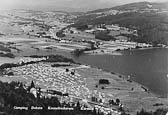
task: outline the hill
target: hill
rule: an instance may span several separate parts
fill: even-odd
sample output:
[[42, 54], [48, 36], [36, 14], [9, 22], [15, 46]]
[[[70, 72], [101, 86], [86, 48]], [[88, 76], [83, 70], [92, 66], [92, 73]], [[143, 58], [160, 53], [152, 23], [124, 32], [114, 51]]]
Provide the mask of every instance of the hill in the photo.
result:
[[92, 11], [87, 12], [86, 14], [101, 13], [109, 12], [110, 10], [125, 11], [131, 11], [140, 10], [138, 11], [145, 10], [150, 10], [148, 9], [152, 10], [156, 10], [154, 11], [159, 10], [168, 9], [168, 2], [156, 3], [158, 2], [135, 2], [137, 3], [132, 3], [119, 6], [116, 6], [111, 8], [99, 9]]
[[167, 14], [168, 10], [168, 6], [167, 2], [163, 3], [154, 3], [144, 2], [141, 2], [137, 3], [133, 3], [106, 9], [101, 9], [85, 13], [77, 18], [74, 25], [73, 26], [79, 28], [77, 27], [81, 27], [83, 25], [94, 25], [107, 24], [105, 25], [117, 24], [120, 26], [129, 28], [134, 29], [136, 29], [138, 32], [138, 38], [132, 38], [133, 40], [150, 43], [157, 44], [161, 43], [162, 44], [168, 44], [168, 37], [167, 39], [168, 31], [168, 16]]
[[120, 6], [113, 7], [112, 9], [119, 10], [137, 10], [152, 9], [159, 9], [157, 10], [167, 9], [168, 6], [166, 2], [162, 3], [157, 3], [143, 2], [136, 2], [138, 3], [133, 3]]

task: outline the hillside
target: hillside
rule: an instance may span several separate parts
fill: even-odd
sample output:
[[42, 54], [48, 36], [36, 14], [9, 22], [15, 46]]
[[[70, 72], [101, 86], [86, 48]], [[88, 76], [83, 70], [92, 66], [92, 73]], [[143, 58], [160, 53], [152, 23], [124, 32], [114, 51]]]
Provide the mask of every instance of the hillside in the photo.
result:
[[120, 11], [132, 11], [130, 12], [137, 11], [152, 10], [157, 11], [161, 10], [165, 10], [168, 9], [168, 2], [157, 3], [155, 2], [135, 2], [137, 3], [132, 3], [119, 6], [116, 6], [111, 8], [99, 9], [92, 11], [87, 12], [86, 15], [91, 14], [97, 14], [109, 12], [113, 10], [115, 10], [119, 12]]
[[152, 9], [159, 9], [157, 10], [167, 9], [168, 5], [166, 2], [162, 3], [157, 3], [143, 2], [139, 2], [137, 3], [133, 3], [120, 6], [114, 7], [111, 9], [120, 10], [137, 10]]
[[138, 38], [132, 38], [133, 40], [150, 43], [157, 44], [155, 43], [167, 44], [168, 42], [168, 37], [167, 39], [168, 31], [167, 33], [168, 27], [168, 17], [167, 13], [168, 11], [168, 7], [167, 2], [165, 3], [154, 3], [144, 2], [140, 2], [138, 3], [133, 3], [106, 9], [101, 9], [90, 12], [88, 12], [81, 16], [76, 19], [76, 23], [72, 26], [74, 26], [78, 28], [79, 26], [88, 24], [89, 25], [94, 25], [107, 24], [105, 25], [117, 24], [120, 26], [129, 28], [134, 29], [136, 29], [138, 32]]

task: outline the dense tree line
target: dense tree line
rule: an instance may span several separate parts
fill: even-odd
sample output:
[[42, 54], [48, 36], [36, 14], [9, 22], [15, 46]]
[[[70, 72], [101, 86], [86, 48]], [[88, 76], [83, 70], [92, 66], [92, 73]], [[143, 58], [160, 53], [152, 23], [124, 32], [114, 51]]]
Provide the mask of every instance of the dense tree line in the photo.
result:
[[0, 56], [3, 57], [14, 58], [16, 56], [14, 54], [10, 53], [0, 53]]
[[71, 52], [74, 56], [78, 57], [84, 54], [86, 52], [84, 51], [89, 51], [97, 49], [92, 43], [90, 48], [79, 49], [75, 49], [75, 50]]
[[[57, 107], [60, 106], [60, 103], [58, 99], [54, 97], [50, 98], [35, 98], [34, 95], [29, 92], [24, 88], [22, 83], [18, 82], [11, 82], [10, 84], [6, 83], [4, 83], [0, 82], [0, 112], [3, 112], [7, 114], [8, 115], [19, 115], [26, 114], [24, 115], [33, 114], [31, 115], [35, 114], [36, 112], [41, 113], [39, 114], [45, 113], [45, 109], [49, 106], [53, 106]], [[15, 110], [14, 108], [15, 106], [22, 107], [26, 107], [31, 108], [29, 107], [34, 106], [43, 107], [44, 109], [44, 110], [39, 111], [35, 111], [35, 113], [33, 111], [29, 110], [25, 111], [19, 110]]]
[[19, 64], [9, 63], [2, 64], [0, 67], [0, 70], [2, 70], [6, 68], [9, 68], [22, 66], [26, 65], [31, 64], [42, 62], [66, 62], [75, 63], [73, 60], [60, 55], [55, 55], [43, 56], [33, 55], [28, 57], [35, 58], [43, 58], [44, 57], [48, 59], [45, 60], [37, 61], [23, 62]]
[[74, 56], [78, 57], [84, 54], [86, 52], [84, 51], [89, 51], [96, 50], [98, 45], [92, 42], [88, 42], [90, 41], [86, 42], [90, 44], [90, 47], [82, 49], [75, 49], [75, 50], [71, 52]]
[[66, 67], [71, 65], [69, 64], [54, 64], [50, 66], [54, 67]]
[[82, 55], [83, 54], [84, 54], [85, 49], [76, 49], [71, 53], [75, 56], [78, 57]]
[[42, 61], [45, 62], [66, 62], [75, 63], [72, 59], [64, 57], [65, 56], [59, 55], [53, 55], [43, 56], [39, 55], [41, 56], [37, 55], [33, 55], [28, 57], [35, 58], [43, 58], [44, 57], [48, 59]]
[[109, 35], [108, 34], [103, 32], [100, 32], [95, 35], [95, 39], [97, 39], [105, 41], [112, 41], [110, 40], [115, 41], [116, 40], [113, 36]]
[[[33, 82], [31, 84], [26, 90], [25, 85], [20, 82], [18, 82], [4, 83], [0, 81], [0, 113], [3, 115], [80, 115], [105, 115], [99, 111], [96, 111], [95, 109], [92, 111], [83, 111], [80, 109], [81, 107], [80, 103], [78, 101], [77, 105], [73, 104], [71, 105], [64, 102], [62, 103], [61, 104], [57, 97], [50, 97], [52, 98], [44, 97], [40, 97], [40, 88], [39, 90], [37, 98], [35, 98], [33, 94], [29, 92], [28, 88], [35, 87], [35, 86]], [[159, 109], [154, 112], [146, 112], [146, 111], [142, 109], [140, 112], [137, 112], [137, 115], [165, 115], [168, 111], [168, 110], [164, 109]], [[58, 111], [52, 110], [48, 110], [48, 107], [63, 107], [74, 108], [74, 110], [56, 110]], [[18, 107], [28, 107], [28, 110], [17, 110], [13, 108], [17, 106]], [[30, 109], [32, 106], [37, 107], [41, 107], [44, 109], [40, 110], [34, 110]], [[123, 111], [122, 115], [131, 115], [124, 112]], [[117, 99], [116, 98], [116, 102], [118, 103], [121, 101]]]
[[[25, 86], [20, 82], [16, 82], [6, 83], [0, 82], [0, 114], [5, 115], [80, 115], [102, 115], [104, 114], [100, 112], [96, 112], [96, 110], [90, 111], [91, 110], [85, 111], [81, 110], [81, 106], [79, 102], [78, 101], [77, 105], [74, 104], [70, 105], [64, 102], [65, 103], [60, 103], [60, 102], [57, 97], [50, 97], [52, 98], [42, 97], [42, 98], [38, 96], [37, 98], [33, 97], [35, 96], [23, 87]], [[48, 107], [61, 107], [74, 108], [74, 110], [48, 110]], [[13, 109], [16, 107], [28, 107], [28, 110], [23, 110]], [[42, 107], [42, 110], [33, 110], [31, 109], [32, 105], [34, 107]]]

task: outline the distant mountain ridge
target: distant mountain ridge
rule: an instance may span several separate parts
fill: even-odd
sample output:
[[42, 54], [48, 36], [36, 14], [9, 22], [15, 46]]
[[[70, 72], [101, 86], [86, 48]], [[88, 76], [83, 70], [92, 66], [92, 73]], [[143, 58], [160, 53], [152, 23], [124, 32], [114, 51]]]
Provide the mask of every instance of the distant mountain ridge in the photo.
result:
[[153, 2], [154, 3], [148, 2], [136, 2], [138, 3], [133, 3], [120, 6], [113, 7], [113, 9], [120, 10], [133, 10], [137, 9], [141, 10], [146, 9], [168, 9], [168, 3], [167, 5], [168, 2], [159, 3]]
[[112, 8], [100, 9], [95, 10], [87, 12], [88, 13], [92, 13], [105, 12], [111, 10], [117, 10], [121, 11], [130, 10], [137, 10], [152, 9], [158, 9], [159, 10], [164, 9], [168, 9], [168, 1], [166, 2], [159, 3], [157, 2], [139, 2], [127, 4], [113, 7]]
[[83, 26], [84, 25], [94, 25], [107, 24], [105, 25], [117, 24], [120, 26], [126, 27], [128, 28], [137, 29], [138, 33], [138, 38], [132, 38], [134, 39], [138, 39], [138, 41], [147, 42], [145, 43], [160, 44], [158, 43], [164, 44], [168, 44], [168, 2], [158, 3], [143, 2], [139, 2], [137, 3], [133, 3], [104, 9], [100, 9], [84, 13], [76, 18], [75, 20], [75, 24], [73, 26], [79, 28]]

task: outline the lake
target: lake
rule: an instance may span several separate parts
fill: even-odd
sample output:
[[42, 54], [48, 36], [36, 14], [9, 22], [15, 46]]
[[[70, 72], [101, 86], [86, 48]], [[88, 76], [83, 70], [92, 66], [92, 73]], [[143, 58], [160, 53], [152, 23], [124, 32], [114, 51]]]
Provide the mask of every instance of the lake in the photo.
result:
[[93, 67], [101, 68], [102, 69], [106, 71], [119, 73], [127, 76], [130, 75], [132, 80], [133, 80], [149, 88], [150, 91], [161, 97], [167, 97], [168, 93], [168, 49], [159, 48], [155, 48], [153, 49], [136, 50], [126, 51], [121, 51], [122, 55], [121, 56], [107, 55], [83, 55], [79, 57], [73, 57], [76, 61], [81, 63], [90, 65]]
[[[160, 48], [153, 48], [155, 49], [150, 49], [125, 51], [121, 51], [119, 52], [123, 55], [83, 55], [79, 57], [74, 57], [74, 56], [70, 54], [65, 52], [52, 50], [50, 51], [45, 51], [25, 52], [25, 54], [34, 55], [42, 55], [56, 54], [63, 55], [69, 58], [71, 58], [80, 63], [85, 64], [91, 65], [93, 67], [100, 68], [106, 71], [118, 73], [126, 76], [130, 75], [132, 80], [133, 80], [149, 88], [150, 91], [161, 97], [167, 97], [168, 95], [168, 49]], [[5, 63], [15, 63], [19, 58], [20, 57], [13, 59], [4, 57], [0, 57], [0, 64]]]

